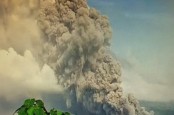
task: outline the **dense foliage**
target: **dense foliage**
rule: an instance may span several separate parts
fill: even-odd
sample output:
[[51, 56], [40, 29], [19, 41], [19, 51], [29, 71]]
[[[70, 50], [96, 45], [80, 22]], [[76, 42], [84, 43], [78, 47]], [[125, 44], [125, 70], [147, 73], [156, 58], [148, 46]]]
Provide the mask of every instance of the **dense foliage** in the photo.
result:
[[17, 113], [19, 115], [70, 115], [70, 113], [68, 112], [63, 112], [55, 109], [51, 109], [49, 113], [44, 106], [44, 102], [43, 104], [42, 100], [28, 99], [27, 98], [24, 102], [24, 103], [20, 108], [16, 110], [14, 114]]

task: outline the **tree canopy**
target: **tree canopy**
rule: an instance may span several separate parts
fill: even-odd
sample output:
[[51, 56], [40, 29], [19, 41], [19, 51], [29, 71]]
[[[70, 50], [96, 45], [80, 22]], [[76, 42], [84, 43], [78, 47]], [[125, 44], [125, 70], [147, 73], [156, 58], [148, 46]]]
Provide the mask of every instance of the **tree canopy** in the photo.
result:
[[44, 104], [42, 100], [28, 99], [27, 98], [24, 102], [24, 104], [19, 108], [15, 111], [13, 115], [16, 113], [19, 115], [72, 115], [68, 112], [64, 112], [59, 110], [54, 109], [54, 108], [52, 109], [48, 112], [44, 106]]

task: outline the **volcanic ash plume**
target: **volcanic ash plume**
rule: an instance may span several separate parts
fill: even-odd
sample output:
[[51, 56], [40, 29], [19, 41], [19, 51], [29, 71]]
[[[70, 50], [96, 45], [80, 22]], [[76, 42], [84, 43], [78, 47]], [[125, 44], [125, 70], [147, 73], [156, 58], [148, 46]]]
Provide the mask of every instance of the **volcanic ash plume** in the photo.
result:
[[109, 44], [112, 34], [107, 17], [103, 16], [96, 10], [88, 7], [86, 0], [43, 0], [41, 3], [41, 8], [38, 20], [38, 24], [41, 29], [43, 34], [44, 44], [44, 48], [42, 53], [42, 57], [43, 62], [48, 63], [54, 70], [58, 79], [59, 84], [61, 84], [65, 89], [66, 87], [68, 95], [66, 101], [67, 107], [73, 112], [78, 115], [81, 111], [77, 108], [84, 108], [83, 115], [87, 114], [104, 115], [149, 115], [154, 114], [145, 111], [144, 109], [140, 107], [138, 102], [131, 94], [124, 98], [122, 88], [120, 85], [121, 83], [121, 74], [120, 65], [117, 60], [114, 59], [109, 52]]
[[6, 49], [6, 51], [9, 47], [13, 47], [17, 52], [21, 54], [22, 53], [26, 51], [24, 50], [30, 50], [35, 51], [33, 50], [39, 49], [40, 43], [41, 43], [40, 38], [40, 31], [37, 25], [37, 19], [36, 21], [37, 12], [39, 8], [39, 0], [0, 0], [0, 49]]

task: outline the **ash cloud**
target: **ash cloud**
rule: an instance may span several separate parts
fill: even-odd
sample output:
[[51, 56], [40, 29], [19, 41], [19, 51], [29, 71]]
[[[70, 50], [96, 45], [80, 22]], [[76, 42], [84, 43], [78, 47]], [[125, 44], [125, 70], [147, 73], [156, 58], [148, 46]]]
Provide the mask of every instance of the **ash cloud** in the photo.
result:
[[[82, 113], [86, 115], [90, 114], [99, 115], [152, 115], [154, 112], [148, 112], [141, 108], [137, 100], [132, 95], [124, 96], [123, 94], [123, 90], [121, 86], [121, 68], [119, 62], [113, 58], [111, 54], [108, 52], [110, 44], [110, 40], [112, 36], [112, 32], [107, 17], [102, 15], [95, 9], [88, 7], [86, 0], [62, 0], [48, 1], [46, 0], [41, 2], [41, 7], [39, 16], [38, 20], [38, 24], [41, 29], [43, 33], [44, 43], [44, 47], [42, 53], [42, 60], [53, 68], [60, 84], [66, 89], [66, 100], [67, 108], [76, 114], [78, 114], [84, 109]], [[77, 108], [82, 108], [78, 111]]]
[[22, 54], [26, 49], [31, 50], [34, 52], [35, 49], [39, 49], [39, 45], [41, 44], [40, 38], [40, 34], [36, 19], [38, 11], [39, 5], [39, 0], [1, 0], [0, 3], [0, 45], [0, 49], [6, 49], [6, 50], [11, 47], [12, 47], [18, 52]]

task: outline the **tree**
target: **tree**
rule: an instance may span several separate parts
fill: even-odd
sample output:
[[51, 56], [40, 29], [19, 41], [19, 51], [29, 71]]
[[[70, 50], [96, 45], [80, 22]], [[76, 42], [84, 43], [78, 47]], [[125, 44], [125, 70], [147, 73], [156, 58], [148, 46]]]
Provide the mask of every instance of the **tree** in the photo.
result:
[[24, 104], [19, 108], [15, 111], [13, 115], [16, 113], [19, 115], [70, 115], [70, 113], [68, 112], [63, 112], [59, 110], [54, 109], [54, 108], [49, 111], [51, 112], [48, 112], [44, 106], [44, 104], [42, 100], [28, 99], [27, 98], [24, 102]]

